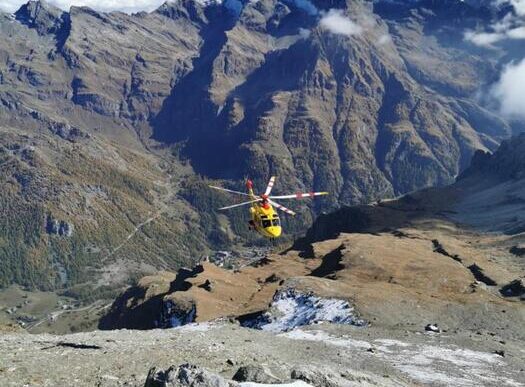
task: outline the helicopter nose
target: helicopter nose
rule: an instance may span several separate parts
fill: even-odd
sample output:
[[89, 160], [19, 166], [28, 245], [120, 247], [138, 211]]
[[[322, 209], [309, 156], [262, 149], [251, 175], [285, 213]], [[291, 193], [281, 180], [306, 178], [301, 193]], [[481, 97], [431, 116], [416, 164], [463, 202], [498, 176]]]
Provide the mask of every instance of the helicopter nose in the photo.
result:
[[267, 231], [271, 234], [272, 238], [275, 238], [280, 236], [282, 232], [282, 228], [279, 226], [274, 226], [267, 228]]

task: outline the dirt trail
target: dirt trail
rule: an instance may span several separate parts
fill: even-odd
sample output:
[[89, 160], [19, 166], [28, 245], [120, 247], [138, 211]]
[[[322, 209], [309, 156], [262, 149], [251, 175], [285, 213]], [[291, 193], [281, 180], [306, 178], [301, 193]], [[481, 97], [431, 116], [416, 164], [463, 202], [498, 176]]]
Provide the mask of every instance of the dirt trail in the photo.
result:
[[175, 193], [171, 185], [171, 181], [173, 176], [169, 173], [165, 180], [157, 183], [161, 186], [166, 190], [166, 194], [163, 196], [158, 198], [157, 203], [158, 206], [161, 207], [156, 213], [137, 225], [135, 227], [126, 237], [121, 243], [110, 251], [106, 256], [101, 259], [102, 264], [103, 263], [113, 256], [129, 242], [143, 227], [158, 219], [162, 215], [170, 211], [170, 208], [168, 204], [173, 197], [174, 197]]

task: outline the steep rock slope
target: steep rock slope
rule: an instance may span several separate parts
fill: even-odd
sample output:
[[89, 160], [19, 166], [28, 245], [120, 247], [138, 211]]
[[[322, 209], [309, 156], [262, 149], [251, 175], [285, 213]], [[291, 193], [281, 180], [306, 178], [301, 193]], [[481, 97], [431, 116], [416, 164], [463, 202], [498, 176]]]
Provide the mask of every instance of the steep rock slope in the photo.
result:
[[[87, 8], [74, 8], [65, 13], [43, 2], [29, 2], [12, 17], [2, 13], [0, 27], [5, 38], [0, 42], [2, 61], [0, 81], [2, 156], [2, 225], [5, 241], [2, 247], [3, 264], [0, 282], [3, 286], [13, 282], [27, 286], [48, 289], [69, 287], [86, 283], [90, 286], [72, 289], [72, 293], [85, 296], [92, 292], [94, 282], [100, 296], [136, 275], [163, 267], [177, 267], [184, 262], [190, 262], [194, 247], [205, 245], [204, 235], [195, 232], [189, 235], [178, 212], [191, 214], [191, 208], [173, 197], [175, 177], [169, 163], [148, 151], [140, 141], [132, 124], [133, 119], [162, 101], [170, 88], [164, 82], [175, 62], [184, 64], [198, 40], [196, 31], [159, 14], [143, 15], [158, 31], [149, 30], [146, 23], [123, 14], [114, 14], [112, 20]], [[69, 235], [61, 235], [48, 225], [57, 221], [72, 225]], [[140, 73], [145, 62], [142, 56], [148, 58], [148, 67], [153, 73], [145, 83]], [[99, 22], [105, 29], [96, 35], [93, 28]], [[126, 121], [119, 117], [121, 109], [132, 118]], [[184, 49], [170, 50], [179, 43]], [[140, 89], [142, 97], [135, 98]]]
[[[331, 4], [315, 3], [312, 13], [293, 5], [266, 1], [246, 4], [233, 28], [227, 31], [223, 47], [213, 57], [195, 64], [194, 73], [208, 79], [200, 96], [191, 96], [200, 100], [198, 115], [194, 115], [195, 101], [181, 96], [166, 107], [172, 112], [170, 117], [155, 123], [154, 137], [172, 142], [187, 141], [185, 148], [196, 169], [212, 176], [227, 178], [248, 174], [263, 178], [273, 171], [295, 185], [329, 189], [341, 203], [351, 203], [404, 192], [425, 186], [446, 183], [465, 167], [475, 149], [493, 148], [498, 141], [511, 133], [505, 122], [477, 105], [470, 97], [483, 80], [495, 74], [494, 63], [472, 54], [463, 43], [464, 52], [441, 43], [455, 36], [457, 41], [465, 26], [451, 25], [451, 33], [426, 29], [427, 18], [421, 16], [390, 25], [373, 12], [369, 4], [357, 2]], [[349, 23], [355, 23], [361, 33], [338, 34], [318, 23], [320, 16], [316, 13], [329, 8], [347, 14]], [[450, 63], [439, 71], [444, 75], [454, 62], [454, 71], [440, 80], [429, 80], [430, 75], [417, 77], [412, 74], [431, 73], [445, 62]], [[479, 10], [467, 8], [463, 11], [471, 19], [480, 20]], [[452, 21], [443, 16], [437, 23], [446, 27]], [[433, 60], [422, 62], [421, 57], [431, 50]], [[417, 61], [415, 50], [409, 44], [424, 50]], [[486, 77], [479, 77], [479, 67], [485, 69]], [[457, 91], [452, 94], [442, 83]], [[399, 33], [391, 38], [388, 30]], [[404, 29], [417, 29], [409, 34]]]
[[[450, 2], [451, 7], [424, 1], [389, 8], [383, 3], [331, 1], [295, 2], [271, 0], [215, 3], [182, 0], [166, 3], [150, 14], [100, 13], [85, 7], [72, 7], [67, 13], [41, 1], [30, 1], [13, 15], [0, 14], [0, 114], [4, 160], [2, 165], [5, 241], [1, 251], [7, 262], [0, 279], [3, 286], [13, 282], [46, 288], [70, 287], [86, 280], [98, 285], [125, 281], [131, 276], [161, 268], [174, 268], [199, 258], [210, 246], [230, 246], [238, 234], [249, 239], [240, 212], [233, 212], [233, 222], [209, 212], [209, 208], [230, 199], [208, 193], [194, 173], [235, 184], [248, 174], [261, 186], [271, 173], [279, 175], [281, 190], [323, 189], [333, 193], [327, 200], [303, 209], [300, 219], [287, 221], [287, 230], [293, 234], [311, 222], [313, 214], [343, 204], [366, 202], [431, 185], [443, 185], [461, 172], [476, 149], [492, 149], [512, 132], [509, 123], [480, 106], [471, 95], [495, 77], [505, 50], [485, 51], [472, 48], [461, 39], [465, 28], [494, 17], [483, 8]], [[346, 29], [335, 31], [327, 16], [342, 22]], [[465, 24], [453, 15], [457, 6]]]

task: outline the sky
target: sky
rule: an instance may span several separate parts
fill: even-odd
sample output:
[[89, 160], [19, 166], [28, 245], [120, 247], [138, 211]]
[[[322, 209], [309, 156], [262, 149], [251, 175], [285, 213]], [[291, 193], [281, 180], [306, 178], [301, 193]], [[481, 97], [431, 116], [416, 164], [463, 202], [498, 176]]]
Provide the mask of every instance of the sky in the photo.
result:
[[[151, 11], [159, 7], [165, 0], [47, 0], [47, 2], [67, 11], [71, 5], [80, 6], [88, 6], [94, 9], [102, 11], [107, 11], [118, 10], [126, 12]], [[0, 0], [0, 9], [9, 12], [14, 12], [23, 4], [27, 3], [27, 0]]]

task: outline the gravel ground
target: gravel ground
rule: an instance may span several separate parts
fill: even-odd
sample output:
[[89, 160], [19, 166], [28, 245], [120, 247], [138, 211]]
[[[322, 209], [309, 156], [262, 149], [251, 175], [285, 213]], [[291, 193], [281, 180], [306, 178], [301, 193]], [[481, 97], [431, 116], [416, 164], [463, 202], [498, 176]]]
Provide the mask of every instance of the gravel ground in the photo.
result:
[[164, 368], [188, 362], [230, 378], [241, 365], [262, 364], [284, 381], [288, 380], [292, 370], [305, 366], [326, 375], [335, 375], [347, 385], [386, 385], [525, 386], [525, 352], [522, 342], [502, 343], [498, 337], [480, 333], [437, 334], [402, 331], [384, 331], [378, 328], [322, 324], [278, 334], [258, 331], [223, 322], [194, 324], [167, 330], [135, 331], [131, 330], [99, 331], [59, 336], [50, 335], [6, 334], [0, 336], [0, 386], [142, 386], [151, 367]]

